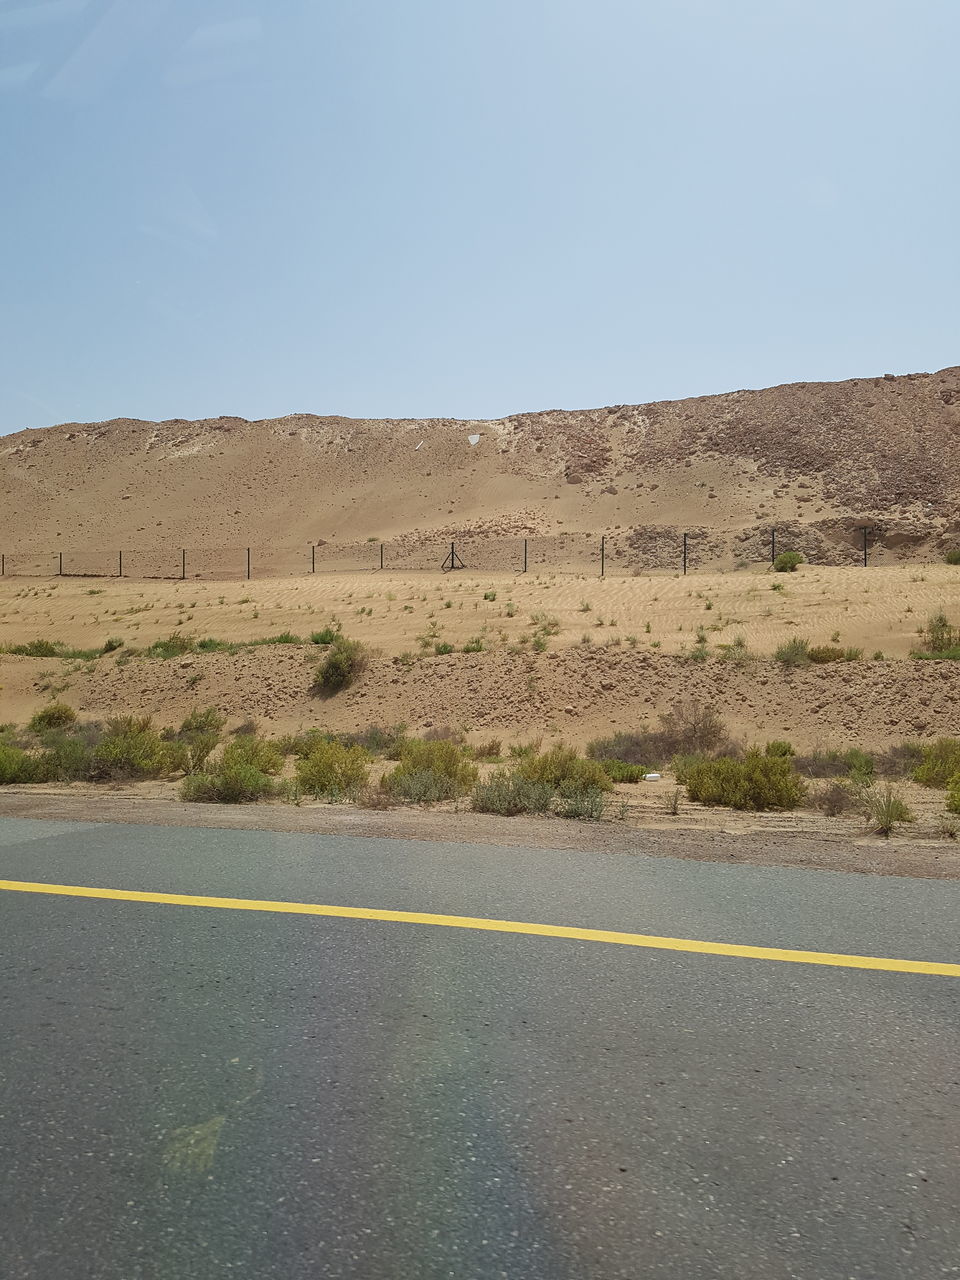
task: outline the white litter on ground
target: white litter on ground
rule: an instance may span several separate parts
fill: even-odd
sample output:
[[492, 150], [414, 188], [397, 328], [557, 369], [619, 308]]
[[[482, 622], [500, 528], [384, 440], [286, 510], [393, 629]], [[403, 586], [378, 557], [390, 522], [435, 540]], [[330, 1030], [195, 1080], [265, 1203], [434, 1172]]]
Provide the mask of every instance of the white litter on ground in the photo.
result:
[[469, 445], [474, 446], [479, 442], [481, 438], [480, 434], [469, 434], [468, 437]]

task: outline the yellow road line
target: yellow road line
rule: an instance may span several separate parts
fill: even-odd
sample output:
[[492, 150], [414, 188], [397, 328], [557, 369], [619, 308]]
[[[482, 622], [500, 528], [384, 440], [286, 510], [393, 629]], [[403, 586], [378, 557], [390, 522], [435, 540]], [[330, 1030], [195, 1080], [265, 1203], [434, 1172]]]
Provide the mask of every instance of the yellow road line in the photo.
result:
[[960, 977], [960, 964], [922, 961], [757, 946], [527, 922], [371, 908], [205, 896], [0, 880], [0, 890], [74, 897], [315, 916], [415, 924], [566, 939], [721, 956], [939, 976]]

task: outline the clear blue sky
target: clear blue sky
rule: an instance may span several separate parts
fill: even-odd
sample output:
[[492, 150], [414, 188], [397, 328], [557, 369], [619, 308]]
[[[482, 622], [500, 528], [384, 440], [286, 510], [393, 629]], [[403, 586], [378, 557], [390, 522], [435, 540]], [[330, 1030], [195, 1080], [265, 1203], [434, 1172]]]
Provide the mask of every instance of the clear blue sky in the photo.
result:
[[931, 369], [958, 362], [959, 0], [202, 0], [0, 0], [0, 139], [3, 159], [0, 432], [70, 420], [287, 414], [490, 417], [523, 410], [645, 401], [784, 382]]

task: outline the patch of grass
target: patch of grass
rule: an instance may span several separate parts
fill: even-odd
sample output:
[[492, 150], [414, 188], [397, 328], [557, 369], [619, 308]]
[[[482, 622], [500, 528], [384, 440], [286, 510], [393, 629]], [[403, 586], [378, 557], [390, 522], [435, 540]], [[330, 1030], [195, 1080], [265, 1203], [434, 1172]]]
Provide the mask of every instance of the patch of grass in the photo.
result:
[[716, 708], [691, 698], [679, 701], [659, 717], [659, 730], [622, 731], [609, 738], [595, 740], [588, 745], [587, 754], [597, 760], [611, 759], [655, 769], [679, 754], [711, 756], [721, 753], [729, 754], [735, 751], [723, 720]]
[[956, 548], [947, 551], [944, 557], [945, 564], [953, 565], [960, 565], [960, 548]]
[[483, 651], [484, 645], [481, 637], [473, 637], [464, 644], [462, 651], [464, 653], [474, 653]]
[[190, 775], [184, 778], [180, 787], [180, 798], [187, 802], [235, 804], [240, 803], [251, 803], [272, 798], [279, 794], [281, 789], [276, 779], [264, 773], [251, 764], [242, 760], [234, 760], [228, 763], [220, 763], [214, 771]]
[[774, 654], [775, 660], [781, 663], [784, 667], [791, 668], [807, 665], [810, 661], [809, 650], [809, 641], [801, 637], [794, 637], [779, 645]]
[[436, 656], [444, 656], [454, 652], [454, 644], [444, 641], [443, 642], [434, 643], [434, 652]]
[[911, 656], [918, 658], [933, 658], [960, 659], [960, 633], [942, 611], [930, 616], [925, 626], [920, 629], [921, 648], [912, 652]]
[[588, 787], [567, 792], [562, 791], [555, 802], [554, 811], [558, 817], [573, 819], [598, 821], [603, 818], [606, 806], [606, 797], [602, 788]]
[[686, 786], [690, 799], [705, 804], [755, 811], [775, 809], [788, 810], [796, 808], [806, 795], [806, 785], [796, 772], [789, 758], [764, 755], [754, 748], [741, 760], [722, 757], [712, 760], [702, 759], [686, 769]]
[[946, 807], [948, 812], [960, 814], [960, 771], [951, 780], [948, 786], [947, 803]]
[[340, 635], [340, 628], [328, 625], [317, 631], [312, 632], [309, 638], [311, 643], [319, 645], [331, 645], [335, 643]]
[[299, 645], [304, 643], [303, 639], [299, 636], [289, 631], [285, 631], [273, 636], [263, 637], [249, 642], [251, 647], [266, 645], [275, 645], [284, 644]]
[[898, 825], [915, 821], [915, 816], [892, 784], [887, 783], [882, 786], [864, 788], [860, 794], [861, 803], [873, 831], [888, 838]]

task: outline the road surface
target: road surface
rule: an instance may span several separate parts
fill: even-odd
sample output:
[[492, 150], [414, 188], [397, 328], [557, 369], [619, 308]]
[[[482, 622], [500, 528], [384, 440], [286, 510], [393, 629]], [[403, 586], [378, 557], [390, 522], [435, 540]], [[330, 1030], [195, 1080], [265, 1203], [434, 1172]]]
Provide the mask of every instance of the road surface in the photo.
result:
[[[0, 1029], [0, 1162], [0, 1272], [10, 1280], [280, 1280], [413, 1278], [855, 1280], [960, 1276], [960, 976], [845, 966], [844, 956], [956, 964], [960, 883], [456, 843], [0, 819]], [[282, 912], [274, 903], [415, 913], [418, 921]], [[188, 896], [186, 904], [34, 891], [45, 885]], [[638, 942], [529, 932], [528, 923], [655, 936]], [[451, 916], [520, 923], [518, 932], [496, 932], [437, 918]], [[794, 962], [783, 949], [822, 953], [826, 963]], [[753, 955], [728, 954], [730, 943], [770, 949]], [[694, 950], [674, 950], [657, 938], [685, 940]], [[225, 896], [256, 907], [209, 903]]]

